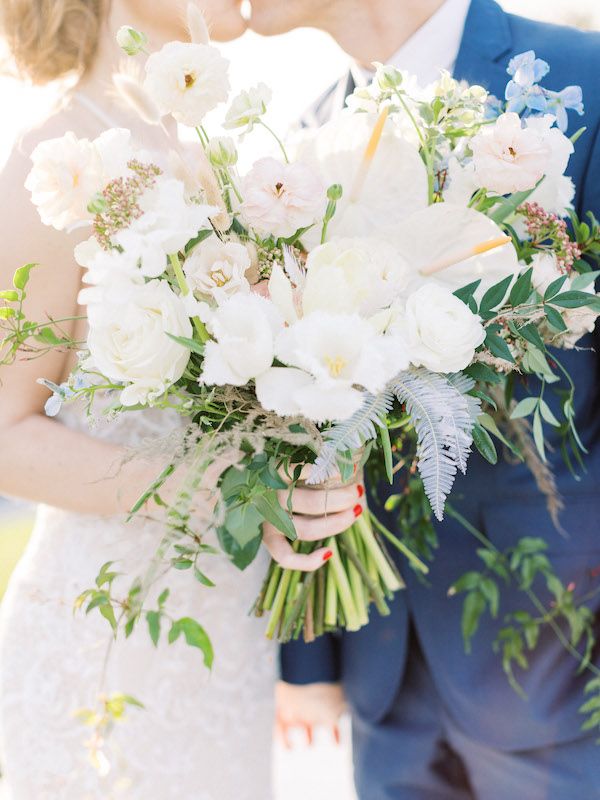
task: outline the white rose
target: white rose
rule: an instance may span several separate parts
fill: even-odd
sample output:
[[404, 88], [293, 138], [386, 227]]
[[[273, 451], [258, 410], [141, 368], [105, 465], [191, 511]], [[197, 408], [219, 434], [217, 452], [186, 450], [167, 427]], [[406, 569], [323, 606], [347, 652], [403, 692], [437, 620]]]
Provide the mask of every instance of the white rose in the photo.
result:
[[[547, 143], [551, 152], [549, 162], [544, 180], [528, 199], [528, 202], [537, 203], [549, 213], [553, 213], [562, 218], [566, 217], [571, 208], [575, 193], [575, 187], [572, 179], [564, 174], [567, 168], [570, 158], [574, 151], [574, 146], [570, 139], [555, 125], [555, 117], [551, 115], [545, 115], [541, 117], [532, 117], [526, 120], [527, 128], [533, 130]], [[522, 225], [522, 220], [517, 221]]]
[[552, 150], [545, 137], [532, 127], [523, 127], [520, 117], [514, 113], [510, 112], [501, 115], [493, 126], [488, 126], [472, 139], [471, 146], [476, 176], [480, 186], [502, 195], [530, 189], [548, 172], [552, 158]]
[[302, 298], [303, 312], [307, 314], [320, 309], [332, 312], [350, 313], [357, 312], [363, 315], [369, 315], [390, 304], [407, 287], [411, 274], [411, 267], [393, 246], [376, 239], [360, 238], [352, 239], [336, 239], [317, 247], [309, 253], [306, 265], [307, 276]]
[[96, 147], [87, 139], [78, 139], [73, 132], [69, 132], [62, 137], [44, 141], [37, 146], [31, 156], [33, 167], [26, 180], [25, 186], [31, 193], [32, 201], [37, 208], [43, 223], [61, 231], [72, 224], [91, 218], [87, 208], [92, 197], [104, 187], [104, 170], [101, 157]]
[[196, 294], [213, 297], [217, 302], [222, 302], [229, 297], [238, 292], [249, 292], [250, 286], [245, 274], [251, 265], [250, 254], [244, 245], [234, 242], [223, 242], [215, 237], [211, 237], [197, 246], [186, 260], [184, 268], [190, 289]]
[[227, 300], [213, 312], [209, 321], [209, 328], [216, 341], [206, 342], [203, 370], [200, 381], [208, 385], [229, 385], [242, 386], [271, 367], [274, 356], [274, 337], [284, 324], [274, 305], [268, 300], [254, 294], [236, 294]]
[[[600, 313], [591, 308], [583, 306], [579, 308], [567, 309], [563, 311], [563, 321], [568, 326], [568, 331], [561, 335], [559, 341], [560, 346], [565, 349], [573, 349], [581, 338], [588, 333], [592, 333], [595, 329], [597, 320]], [[583, 290], [595, 295], [593, 285]]]
[[170, 42], [147, 59], [146, 68], [145, 90], [164, 113], [171, 113], [178, 122], [193, 127], [200, 125], [208, 112], [227, 99], [229, 88], [228, 70], [229, 62], [223, 58], [217, 49], [209, 45], [192, 43]]
[[244, 197], [242, 211], [247, 222], [261, 235], [288, 238], [300, 229], [313, 225], [324, 214], [326, 199], [325, 188], [316, 173], [310, 168], [300, 162], [286, 164], [271, 158], [263, 158], [256, 162], [243, 181], [242, 193]]
[[140, 286], [135, 286], [124, 302], [115, 300], [112, 304], [104, 302], [90, 318], [90, 329], [88, 339], [91, 360], [95, 368], [111, 380], [128, 384], [121, 393], [121, 402], [125, 405], [145, 404], [162, 395], [168, 387], [181, 377], [188, 363], [190, 354], [187, 348], [172, 340], [167, 333], [188, 338], [192, 336], [192, 326], [181, 300], [164, 281], [154, 280]]
[[404, 319], [398, 324], [407, 341], [411, 362], [416, 366], [423, 366], [435, 372], [451, 373], [464, 369], [471, 363], [476, 349], [485, 340], [485, 332], [480, 317], [472, 313], [466, 305], [452, 294], [448, 289], [434, 283], [429, 283], [410, 295], [407, 301]]
[[185, 187], [182, 182], [168, 178], [159, 178], [154, 186], [143, 194], [138, 202], [143, 214], [127, 228], [117, 233], [113, 238], [115, 244], [121, 246], [131, 259], [139, 261], [142, 274], [147, 277], [158, 277], [163, 273], [167, 265], [167, 256], [183, 249], [187, 243], [197, 235], [200, 229], [209, 226], [209, 217], [217, 210], [212, 206], [185, 203]]
[[255, 87], [241, 93], [235, 97], [226, 115], [224, 126], [226, 129], [230, 129], [247, 126], [252, 127], [260, 117], [266, 113], [268, 103], [271, 101], [272, 93], [268, 86], [261, 82]]
[[532, 283], [534, 287], [539, 293], [543, 295], [550, 284], [566, 273], [560, 270], [555, 254], [548, 252], [535, 254], [532, 259], [531, 266], [533, 270], [532, 275]]

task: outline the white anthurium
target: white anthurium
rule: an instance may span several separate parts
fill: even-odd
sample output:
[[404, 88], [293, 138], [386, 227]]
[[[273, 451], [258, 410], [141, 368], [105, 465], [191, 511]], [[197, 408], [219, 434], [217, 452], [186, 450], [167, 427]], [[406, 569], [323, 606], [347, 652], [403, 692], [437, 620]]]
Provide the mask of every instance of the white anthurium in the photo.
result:
[[331, 312], [346, 313], [359, 313], [364, 316], [373, 314], [392, 303], [407, 287], [410, 279], [411, 268], [402, 255], [392, 245], [374, 238], [334, 238], [333, 240], [317, 247], [309, 253], [306, 265], [306, 282], [302, 297], [303, 312], [307, 314], [320, 309]]
[[[393, 241], [411, 267], [412, 273], [409, 287], [412, 292], [424, 284], [434, 281], [454, 291], [481, 278], [481, 283], [475, 295], [480, 298], [484, 291], [509, 275], [518, 276], [520, 269], [517, 253], [510, 240], [495, 222], [482, 213], [464, 206], [441, 202], [415, 213], [398, 226]], [[491, 246], [487, 252], [476, 252]]]
[[[426, 207], [428, 203], [427, 172], [417, 148], [402, 138], [393, 122], [388, 120], [384, 127], [381, 137], [367, 168], [364, 157], [377, 121], [374, 115], [342, 113], [298, 145], [301, 159], [315, 165], [326, 185], [341, 184], [344, 196], [338, 201], [336, 213], [328, 228], [329, 236], [370, 236], [384, 238], [389, 237], [400, 223], [414, 211]], [[317, 226], [303, 235], [303, 242], [311, 248], [319, 243], [321, 231]]]
[[[276, 339], [275, 354], [281, 362], [302, 371], [312, 379], [304, 381], [297, 375], [293, 377], [279, 373], [270, 374], [264, 383], [259, 379], [261, 397], [280, 413], [300, 413], [317, 422], [346, 419], [360, 407], [363, 397], [360, 387], [372, 392], [380, 392], [393, 376], [408, 366], [409, 360], [406, 345], [400, 336], [380, 336], [369, 322], [356, 314], [333, 314], [322, 311], [315, 311], [282, 331]], [[286, 394], [290, 389], [293, 381], [293, 396], [290, 400]]]
[[200, 381], [208, 385], [229, 385], [242, 386], [260, 375], [272, 366], [275, 353], [274, 348], [276, 334], [283, 328], [283, 321], [274, 304], [269, 300], [254, 294], [236, 294], [227, 300], [214, 311], [208, 321], [208, 327], [215, 340], [206, 342], [203, 370]]

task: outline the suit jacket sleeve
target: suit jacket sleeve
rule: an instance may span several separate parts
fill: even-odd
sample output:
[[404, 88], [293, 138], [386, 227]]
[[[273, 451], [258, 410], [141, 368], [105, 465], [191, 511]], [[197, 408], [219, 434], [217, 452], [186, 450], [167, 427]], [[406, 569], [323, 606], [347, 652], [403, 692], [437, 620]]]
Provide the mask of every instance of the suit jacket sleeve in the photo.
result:
[[338, 636], [331, 634], [325, 634], [309, 644], [299, 640], [282, 646], [280, 655], [282, 680], [289, 683], [303, 685], [314, 683], [334, 683], [340, 681], [340, 657], [339, 650], [340, 644]]

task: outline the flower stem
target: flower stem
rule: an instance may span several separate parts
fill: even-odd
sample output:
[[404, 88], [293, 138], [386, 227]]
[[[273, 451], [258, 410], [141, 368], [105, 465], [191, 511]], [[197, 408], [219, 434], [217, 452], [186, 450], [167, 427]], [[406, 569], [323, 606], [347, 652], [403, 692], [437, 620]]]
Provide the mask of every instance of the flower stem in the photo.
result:
[[[182, 295], [184, 298], [191, 293], [185, 277], [179, 258], [178, 254], [170, 254], [169, 259]], [[197, 332], [201, 342], [204, 343], [210, 338], [205, 326], [204, 325], [197, 316], [192, 317], [192, 322]]]
[[381, 549], [374, 535], [370, 522], [364, 515], [357, 519], [356, 525], [362, 539], [367, 549], [374, 561], [385, 586], [391, 591], [396, 591], [404, 587], [403, 585], [388, 562]]
[[274, 138], [278, 144], [284, 157], [286, 163], [290, 163], [284, 144], [274, 131], [263, 121], [259, 118], [256, 122], [266, 129]]
[[424, 574], [428, 574], [430, 568], [420, 559], [399, 539], [395, 536], [370, 512], [369, 514], [370, 518], [379, 532], [393, 544], [401, 552], [402, 552], [414, 567]]
[[338, 596], [344, 616], [347, 630], [352, 631], [359, 630], [362, 626], [351, 589], [347, 574], [342, 561], [337, 544], [334, 538], [330, 538], [329, 548], [333, 551], [333, 555], [329, 561], [328, 566], [334, 578]]

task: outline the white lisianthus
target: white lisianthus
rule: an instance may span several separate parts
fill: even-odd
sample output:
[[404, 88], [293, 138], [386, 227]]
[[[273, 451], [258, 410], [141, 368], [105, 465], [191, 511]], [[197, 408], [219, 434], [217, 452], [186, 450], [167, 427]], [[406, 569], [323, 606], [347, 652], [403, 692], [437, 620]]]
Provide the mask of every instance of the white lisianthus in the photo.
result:
[[159, 51], [148, 58], [146, 65], [146, 78], [143, 87], [163, 112], [171, 114], [180, 123], [194, 127], [201, 124], [206, 114], [212, 110], [220, 103], [226, 101], [229, 90], [228, 68], [229, 62], [223, 58], [217, 49], [209, 45], [177, 42], [169, 42]]
[[190, 289], [196, 294], [213, 297], [219, 304], [237, 292], [249, 292], [250, 284], [245, 276], [251, 265], [250, 254], [245, 246], [236, 242], [223, 242], [215, 237], [211, 237], [195, 247], [192, 253], [185, 261], [184, 268]]
[[37, 208], [43, 223], [58, 230], [62, 230], [73, 224], [91, 218], [87, 208], [92, 197], [103, 188], [104, 178], [104, 170], [102, 160], [96, 146], [87, 139], [78, 139], [73, 132], [68, 132], [62, 137], [44, 141], [36, 147], [31, 156], [33, 167], [26, 180], [25, 186], [31, 193], [32, 201]]
[[272, 158], [263, 158], [256, 162], [243, 181], [242, 193], [244, 197], [242, 212], [248, 223], [261, 235], [288, 238], [301, 229], [312, 225], [324, 215], [326, 200], [325, 188], [318, 176], [311, 168], [300, 162], [286, 164]]
[[320, 309], [331, 312], [370, 314], [392, 303], [407, 286], [411, 275], [410, 266], [392, 245], [377, 239], [360, 238], [352, 239], [341, 238], [333, 240], [317, 247], [309, 253], [306, 264], [307, 276], [302, 301], [304, 315]]
[[464, 369], [472, 362], [475, 351], [485, 340], [485, 332], [479, 316], [472, 313], [468, 307], [447, 289], [432, 282], [410, 295], [407, 301], [404, 318], [398, 323], [399, 329], [406, 339], [412, 364], [416, 366], [423, 366], [435, 372], [450, 373]]
[[197, 235], [200, 229], [209, 226], [209, 217], [217, 210], [212, 206], [185, 203], [185, 188], [182, 182], [169, 178], [159, 178], [153, 187], [146, 191], [138, 201], [143, 214], [127, 228], [117, 233], [113, 238], [114, 243], [123, 248], [130, 258], [139, 261], [142, 274], [147, 277], [159, 277], [164, 271], [167, 264], [167, 256], [183, 249], [187, 243]]
[[268, 103], [271, 101], [272, 93], [269, 87], [265, 84], [261, 82], [257, 86], [242, 92], [234, 98], [225, 118], [224, 127], [227, 129], [233, 129], [247, 126], [251, 130], [253, 126], [266, 112]]
[[215, 339], [206, 343], [203, 370], [200, 380], [205, 385], [228, 385], [243, 386], [270, 368], [274, 358], [274, 347], [275, 337], [283, 325], [283, 321], [273, 304], [268, 300], [254, 294], [236, 294], [227, 300], [212, 313], [208, 326]]
[[480, 186], [502, 195], [530, 189], [546, 174], [551, 164], [552, 150], [545, 137], [532, 127], [524, 127], [520, 118], [516, 113], [509, 112], [500, 116], [494, 125], [486, 127], [472, 139], [471, 144], [476, 175]]
[[555, 254], [551, 252], [542, 252], [534, 255], [530, 266], [532, 267], [532, 283], [534, 287], [539, 293], [543, 295], [550, 284], [566, 273], [560, 269]]
[[192, 336], [192, 326], [181, 300], [164, 281], [153, 280], [134, 289], [124, 302], [103, 303], [90, 318], [90, 328], [88, 340], [91, 361], [95, 369], [111, 380], [128, 384], [121, 393], [121, 402], [127, 406], [145, 404], [162, 395], [168, 387], [177, 381], [184, 372], [190, 356], [188, 349], [170, 338], [167, 333], [188, 338]]
[[359, 408], [363, 399], [363, 393], [357, 386], [374, 393], [380, 391], [393, 376], [408, 366], [408, 356], [403, 340], [398, 336], [382, 336], [364, 319], [354, 314], [332, 314], [316, 311], [283, 330], [277, 338], [275, 352], [280, 361], [294, 368], [293, 372], [283, 368], [271, 370], [257, 379], [257, 396], [263, 406], [284, 415], [299, 413], [317, 422], [346, 419]]

